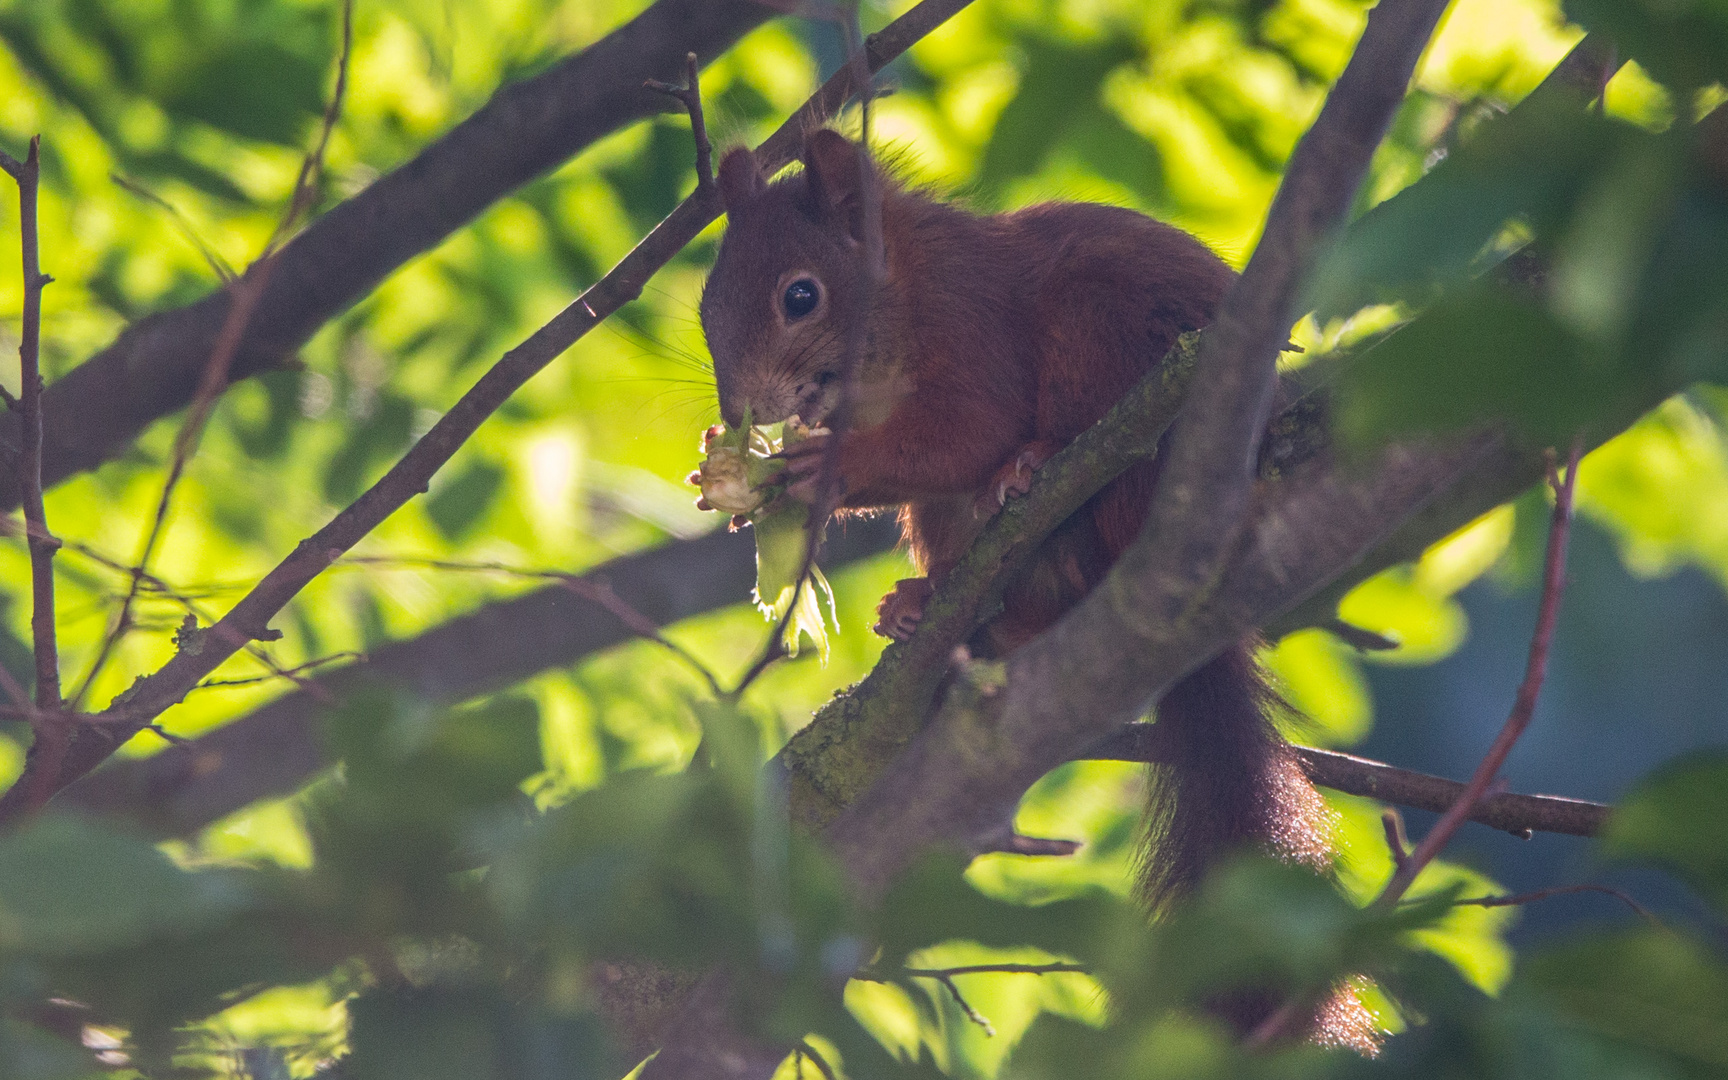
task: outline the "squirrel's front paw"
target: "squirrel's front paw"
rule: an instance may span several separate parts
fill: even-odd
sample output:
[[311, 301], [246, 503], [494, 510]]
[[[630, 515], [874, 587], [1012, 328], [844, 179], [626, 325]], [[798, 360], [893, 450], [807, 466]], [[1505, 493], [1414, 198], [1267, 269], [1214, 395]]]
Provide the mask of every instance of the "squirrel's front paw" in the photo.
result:
[[785, 482], [787, 495], [801, 502], [812, 505], [838, 505], [846, 487], [835, 462], [828, 491], [820, 491], [824, 463], [833, 439], [831, 434], [813, 434], [776, 455], [788, 465], [780, 478]]
[[924, 609], [935, 588], [928, 577], [898, 580], [893, 591], [883, 597], [878, 606], [878, 621], [872, 628], [876, 634], [896, 640], [904, 640], [911, 636], [922, 616]]
[[984, 490], [974, 502], [974, 516], [979, 519], [986, 519], [996, 514], [1009, 498], [1023, 495], [1029, 491], [1033, 472], [1050, 459], [1060, 448], [1059, 444], [1041, 440], [1026, 444], [996, 472]]

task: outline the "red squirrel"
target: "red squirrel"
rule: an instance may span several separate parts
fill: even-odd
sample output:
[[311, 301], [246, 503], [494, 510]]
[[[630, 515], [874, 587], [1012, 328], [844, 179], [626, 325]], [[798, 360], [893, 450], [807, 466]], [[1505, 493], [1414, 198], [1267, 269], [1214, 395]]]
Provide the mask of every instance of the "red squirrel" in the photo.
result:
[[[1206, 326], [1235, 277], [1233, 271], [1197, 238], [1131, 210], [1096, 204], [1053, 202], [999, 215], [979, 215], [896, 183], [834, 130], [816, 130], [806, 140], [802, 170], [769, 184], [747, 148], [725, 154], [717, 178], [729, 222], [699, 306], [725, 422], [770, 424], [796, 416], [812, 428], [830, 420], [840, 402], [843, 367], [854, 363], [849, 425], [835, 434], [834, 499], [849, 509], [899, 507], [904, 536], [921, 577], [903, 581], [881, 602], [877, 632], [900, 639], [910, 634], [929, 595], [1004, 500], [1027, 490], [1033, 470], [1091, 425], [1168, 352], [1180, 334]], [[1266, 714], [1274, 699], [1245, 641], [1179, 681], [1157, 705], [1157, 723], [1172, 731], [1173, 758], [1155, 783], [1141, 891], [1155, 910], [1192, 888], [1219, 854], [1250, 844], [1317, 867], [1329, 858], [1324, 806]], [[974, 652], [1001, 656], [1047, 628], [1098, 582], [1142, 528], [1159, 468], [1155, 458], [1116, 478], [1046, 541], [1005, 593], [1002, 609], [973, 639]], [[814, 503], [826, 440], [816, 437], [787, 452], [789, 492]], [[867, 199], [879, 205], [882, 264], [870, 283], [865, 226]], [[1223, 1010], [1248, 1026], [1269, 1003], [1236, 1002]], [[1322, 1021], [1339, 1042], [1363, 1019], [1338, 1015]], [[855, 327], [859, 334], [849, 362], [847, 337]]]

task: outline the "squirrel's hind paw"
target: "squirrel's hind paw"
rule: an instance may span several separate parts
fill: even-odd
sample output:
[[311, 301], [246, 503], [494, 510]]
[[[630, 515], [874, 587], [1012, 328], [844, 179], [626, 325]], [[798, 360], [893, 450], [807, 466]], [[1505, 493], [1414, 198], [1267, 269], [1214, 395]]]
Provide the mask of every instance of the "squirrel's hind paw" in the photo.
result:
[[878, 635], [897, 640], [904, 640], [910, 637], [921, 619], [926, 604], [933, 593], [934, 587], [928, 577], [898, 580], [893, 591], [883, 597], [878, 606], [878, 621], [872, 628]]

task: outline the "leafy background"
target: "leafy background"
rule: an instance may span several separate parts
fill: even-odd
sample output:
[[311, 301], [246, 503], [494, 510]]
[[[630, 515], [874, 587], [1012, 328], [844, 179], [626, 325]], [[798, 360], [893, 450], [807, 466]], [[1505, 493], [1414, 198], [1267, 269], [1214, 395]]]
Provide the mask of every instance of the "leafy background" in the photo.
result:
[[[700, 677], [647, 642], [618, 648], [454, 711], [367, 699], [329, 718], [346, 772], [157, 849], [111, 827], [52, 817], [0, 845], [0, 993], [16, 1001], [51, 985], [95, 1004], [149, 1075], [308, 1076], [348, 1048], [352, 1076], [622, 1075], [633, 1064], [606, 1045], [580, 984], [609, 948], [684, 964], [726, 957], [773, 973], [763, 1023], [868, 1076], [883, 1048], [956, 1075], [1331, 1075], [1363, 1070], [1429, 1075], [1708, 1076], [1728, 1069], [1723, 758], [1693, 757], [1633, 784], [1671, 755], [1728, 742], [1720, 659], [1728, 645], [1728, 394], [1699, 383], [1588, 457], [1580, 482], [1584, 533], [1548, 696], [1508, 773], [1515, 786], [1636, 802], [1604, 844], [1466, 834], [1417, 894], [1476, 895], [1667, 866], [1620, 879], [1662, 909], [1662, 929], [1597, 896], [1517, 910], [1415, 905], [1388, 922], [1273, 867], [1230, 867], [1194, 917], [1149, 933], [1124, 906], [1141, 780], [1133, 767], [1088, 762], [1059, 769], [1026, 800], [1023, 829], [1088, 841], [1076, 858], [934, 867], [865, 932], [815, 851], [763, 863], [754, 762], [872, 664], [882, 644], [866, 630], [875, 601], [908, 567], [889, 554], [834, 575], [841, 631], [825, 668], [808, 653], [757, 682], [737, 714], [713, 705]], [[1458, 0], [1361, 198], [1364, 212], [1445, 162], [1428, 202], [1327, 264], [1298, 340], [1320, 354], [1430, 304], [1426, 352], [1360, 369], [1342, 416], [1362, 436], [1456, 421], [1422, 402], [1471, 402], [1471, 378], [1512, 363], [1490, 348], [1458, 372], [1422, 360], [1491, 337], [1461, 280], [1509, 216], [1620, 248], [1562, 247], [1562, 266], [1653, 265], [1662, 229], [1590, 226], [1684, 199], [1683, 121], [1720, 98], [1728, 36], [1716, 8]], [[875, 127], [905, 176], [991, 210], [1059, 196], [1131, 205], [1191, 229], [1238, 266], [1247, 257], [1287, 156], [1346, 60], [1366, 9], [1348, 0], [980, 0], [894, 65]], [[45, 366], [52, 380], [106, 344], [129, 319], [196, 299], [256, 254], [276, 223], [330, 87], [339, 9], [323, 0], [0, 0], [0, 143], [44, 133]], [[303, 349], [304, 368], [242, 383], [224, 395], [179, 497], [157, 571], [216, 611], [377, 476], [485, 367], [621, 256], [694, 183], [686, 124], [666, 117], [611, 136], [405, 267]], [[694, 307], [716, 230], [675, 260], [627, 310], [536, 379], [470, 442], [430, 490], [365, 540], [357, 554], [582, 571], [618, 554], [714, 528], [681, 482], [715, 409]], [[1318, 630], [1285, 638], [1269, 657], [1312, 742], [1461, 776], [1511, 703], [1547, 508], [1529, 495], [1350, 594], [1342, 615], [1403, 643], [1366, 659]], [[360, 0], [350, 93], [329, 152], [322, 207], [360, 190], [515, 80], [596, 39], [643, 6], [602, 0]], [[1696, 316], [1713, 347], [1682, 382], [1715, 376], [1728, 333], [1707, 320], [1722, 253], [1703, 251], [1691, 292], [1580, 272], [1532, 333], [1605, 359], [1518, 414], [1539, 434], [1596, 413]], [[1388, 974], [1372, 999], [1388, 1026], [1427, 1021], [1374, 1066], [1306, 1049], [1244, 1063], [1207, 1024], [1166, 1012], [1236, 970], [1296, 988], [1369, 967]], [[531, 583], [504, 574], [368, 565], [335, 568], [291, 604], [272, 654], [287, 665], [401, 639]], [[782, 19], [753, 33], [703, 75], [712, 126], [725, 143], [759, 140], [840, 61], [833, 28]], [[154, 426], [127, 457], [49, 493], [53, 528], [125, 562], [142, 543], [175, 432], [171, 420]], [[1526, 95], [1584, 31], [1567, 17], [1612, 27], [1637, 59], [1607, 86], [1605, 119], [1575, 119], [1494, 144], [1489, 116]], [[832, 1013], [833, 959], [867, 938], [929, 966], [1064, 955], [1091, 960], [1096, 976], [970, 976], [966, 999], [996, 1027], [992, 1038], [929, 980], [853, 981], [844, 1000], [862, 1027]], [[70, 552], [60, 558], [64, 669], [80, 675], [105, 633], [125, 578]], [[767, 630], [742, 603], [667, 630], [729, 684], [752, 659]], [[1339, 796], [1343, 891], [1364, 902], [1390, 871], [1375, 805]], [[87, 697], [98, 706], [169, 656], [180, 609], [154, 600]], [[0, 547], [1, 660], [26, 680], [27, 558]], [[222, 724], [281, 692], [267, 684], [197, 692], [165, 722], [186, 737]], [[87, 1067], [37, 1029], [6, 1022], [7, 1076], [80, 1077]], [[679, 774], [705, 733], [735, 755], [708, 779]], [[21, 296], [12, 275], [0, 281], [0, 347], [15, 345]], [[0, 737], [0, 781], [17, 775], [27, 731]], [[1562, 167], [1574, 145], [1599, 150], [1595, 170]], [[526, 822], [519, 791], [549, 815]], [[262, 673], [238, 658], [219, 677]]]

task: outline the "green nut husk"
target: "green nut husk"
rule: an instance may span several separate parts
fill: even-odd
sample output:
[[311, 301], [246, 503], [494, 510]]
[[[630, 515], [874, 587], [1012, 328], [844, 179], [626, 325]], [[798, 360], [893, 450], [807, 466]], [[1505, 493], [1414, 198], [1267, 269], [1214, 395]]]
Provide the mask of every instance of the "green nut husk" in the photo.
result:
[[[732, 429], [716, 424], [703, 435], [704, 460], [689, 479], [703, 490], [698, 506], [748, 519], [756, 537], [758, 578], [752, 595], [758, 608], [770, 622], [776, 622], [793, 609], [783, 632], [787, 655], [796, 657], [805, 636], [817, 646], [824, 664], [829, 656], [828, 627], [839, 633], [831, 587], [818, 567], [811, 566], [807, 587], [799, 588], [798, 575], [804, 560], [808, 506], [784, 496], [778, 479], [786, 464], [772, 456], [782, 449], [782, 441], [751, 425], [747, 414], [743, 425]], [[792, 444], [813, 435], [794, 419], [785, 425], [785, 441]], [[825, 619], [820, 598], [826, 597], [828, 614]]]

